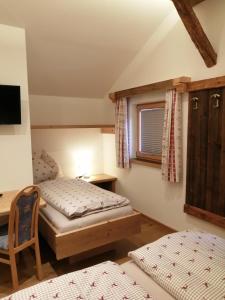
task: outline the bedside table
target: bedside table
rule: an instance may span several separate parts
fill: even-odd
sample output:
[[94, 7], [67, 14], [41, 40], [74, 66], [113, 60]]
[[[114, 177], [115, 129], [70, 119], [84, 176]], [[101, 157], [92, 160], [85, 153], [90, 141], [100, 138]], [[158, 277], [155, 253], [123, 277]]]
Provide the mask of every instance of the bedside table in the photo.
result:
[[97, 175], [93, 175], [88, 178], [81, 178], [87, 182], [91, 183], [102, 188], [110, 191], [115, 192], [115, 183], [117, 179], [118, 178], [105, 174], [95, 174]]

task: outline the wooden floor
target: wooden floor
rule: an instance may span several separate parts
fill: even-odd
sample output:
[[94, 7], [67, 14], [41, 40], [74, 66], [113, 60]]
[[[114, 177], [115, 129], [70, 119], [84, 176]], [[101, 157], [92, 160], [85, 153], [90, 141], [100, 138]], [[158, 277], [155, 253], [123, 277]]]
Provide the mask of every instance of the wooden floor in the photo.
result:
[[[40, 239], [42, 261], [44, 276], [43, 280], [45, 280], [70, 272], [81, 269], [106, 260], [112, 260], [120, 264], [130, 260], [127, 256], [128, 251], [130, 251], [155, 240], [163, 236], [172, 232], [172, 230], [158, 223], [143, 217], [142, 230], [140, 234], [134, 235], [125, 240], [115, 243], [115, 250], [87, 259], [71, 264], [67, 259], [59, 261], [56, 260], [53, 253], [44, 240]], [[36, 278], [35, 274], [34, 259], [34, 255], [33, 250], [27, 250], [22, 252], [19, 258], [18, 267], [20, 285], [20, 289], [31, 286], [39, 282]], [[0, 298], [8, 295], [12, 292], [11, 287], [11, 278], [9, 266], [0, 263]]]

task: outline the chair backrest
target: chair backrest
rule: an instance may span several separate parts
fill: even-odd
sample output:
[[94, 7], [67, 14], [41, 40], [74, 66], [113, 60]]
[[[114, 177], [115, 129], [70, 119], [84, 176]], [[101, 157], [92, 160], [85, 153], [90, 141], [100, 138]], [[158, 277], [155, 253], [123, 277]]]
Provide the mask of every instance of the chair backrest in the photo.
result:
[[33, 238], [38, 234], [38, 217], [40, 197], [40, 189], [36, 186], [32, 185], [25, 188], [18, 193], [13, 201], [12, 200], [9, 218], [8, 238], [9, 244], [9, 249], [12, 248], [17, 247], [29, 241]]

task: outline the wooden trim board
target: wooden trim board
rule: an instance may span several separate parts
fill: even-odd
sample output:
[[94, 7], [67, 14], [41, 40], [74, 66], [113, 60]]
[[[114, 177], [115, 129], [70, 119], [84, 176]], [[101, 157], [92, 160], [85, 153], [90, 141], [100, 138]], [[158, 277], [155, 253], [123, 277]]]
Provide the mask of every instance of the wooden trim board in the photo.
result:
[[161, 169], [161, 163], [152, 162], [150, 161], [146, 161], [142, 159], [133, 158], [129, 160], [132, 161], [130, 162], [136, 164], [140, 165], [143, 165], [148, 167], [152, 167], [156, 168]]
[[49, 245], [55, 253], [58, 260], [78, 254], [105, 245], [109, 244], [127, 237], [130, 234], [135, 234], [140, 232], [141, 228], [141, 215], [138, 211], [133, 211], [133, 213], [129, 215], [122, 217], [117, 218], [102, 222], [82, 228], [71, 231], [64, 233], [59, 233], [55, 227], [51, 223], [41, 212], [40, 214], [39, 229], [43, 237], [45, 238]]
[[154, 91], [159, 90], [165, 90], [175, 88], [179, 90], [181, 92], [185, 92], [186, 83], [190, 82], [191, 78], [189, 77], [184, 76], [177, 78], [149, 84], [128, 89], [115, 92], [109, 94], [109, 98], [113, 101], [111, 102], [116, 102], [116, 99], [123, 97], [129, 97]]
[[101, 124], [85, 125], [74, 125], [70, 124], [72, 125], [33, 125], [32, 124], [31, 129], [63, 129], [80, 128], [111, 128], [109, 129], [114, 128], [114, 125], [105, 124]]
[[175, 229], [168, 226], [162, 223], [157, 220], [150, 217], [143, 213], [142, 212], [142, 216], [147, 219], [151, 222], [152, 221], [155, 223], [160, 224], [158, 225], [163, 226], [174, 232], [177, 232], [177, 230], [175, 230]]
[[176, 87], [179, 92], [188, 92], [207, 89], [223, 87], [225, 86], [225, 76], [221, 76], [213, 78], [200, 80], [191, 82], [191, 78], [189, 77], [181, 77], [174, 79], [160, 82], [154, 83], [147, 85], [133, 88], [125, 90], [119, 91], [109, 94], [110, 99], [114, 102], [116, 102], [116, 99], [120, 97], [129, 97], [129, 96], [141, 94], [156, 90], [165, 89], [169, 88]]
[[115, 127], [105, 127], [101, 128], [101, 133], [106, 134], [115, 134]]
[[225, 76], [222, 76], [218, 77], [207, 79], [196, 81], [191, 82], [187, 83], [187, 88], [188, 92], [196, 91], [201, 90], [209, 89], [214, 88], [225, 87]]
[[202, 209], [186, 204], [184, 206], [184, 212], [198, 218], [209, 222], [220, 227], [225, 228], [225, 217], [221, 216], [218, 215]]

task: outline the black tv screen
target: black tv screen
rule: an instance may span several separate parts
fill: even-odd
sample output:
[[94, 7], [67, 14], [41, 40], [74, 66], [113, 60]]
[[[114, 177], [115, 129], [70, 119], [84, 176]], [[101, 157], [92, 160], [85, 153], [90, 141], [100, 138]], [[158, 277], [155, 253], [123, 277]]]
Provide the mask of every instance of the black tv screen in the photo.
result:
[[6, 124], [4, 125], [11, 124], [21, 124], [21, 103], [20, 90], [20, 86], [4, 85], [0, 85], [0, 124]]

